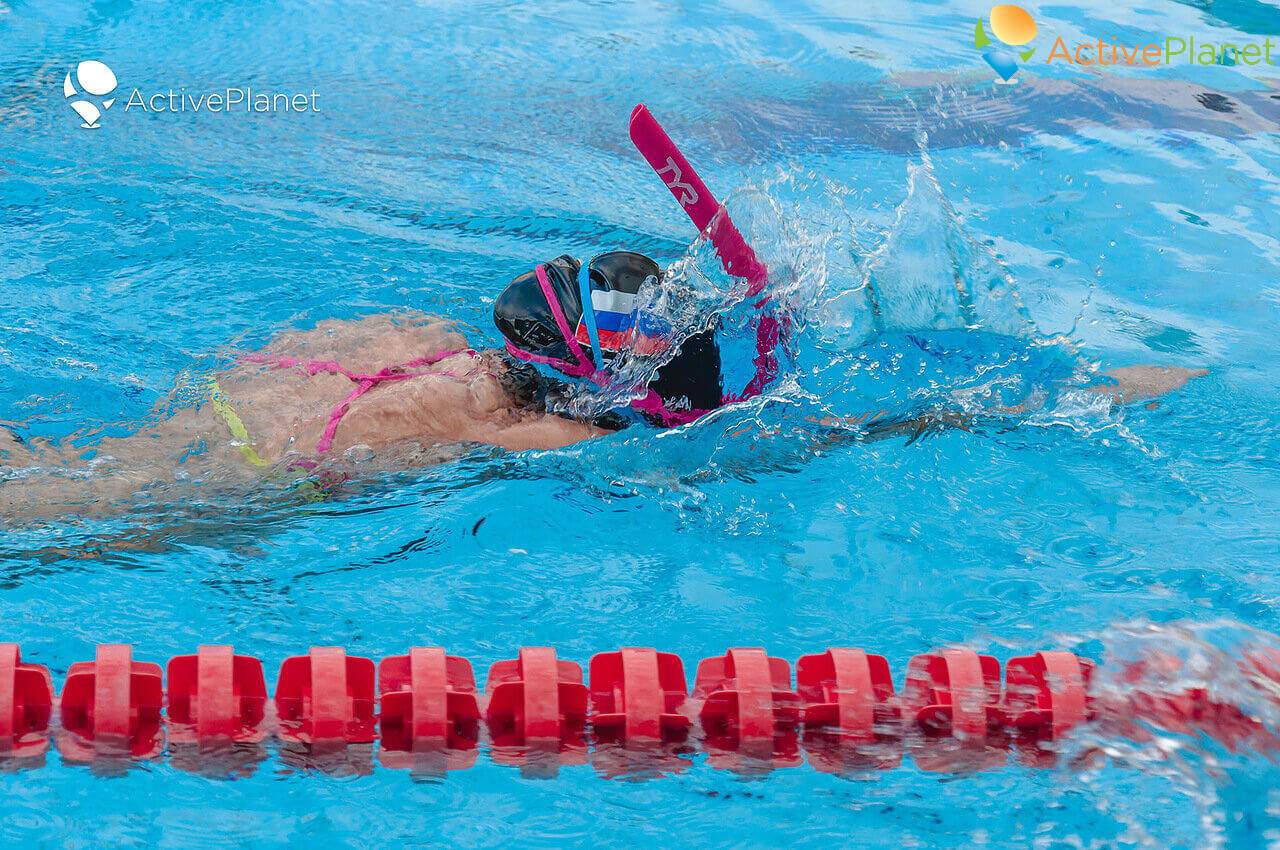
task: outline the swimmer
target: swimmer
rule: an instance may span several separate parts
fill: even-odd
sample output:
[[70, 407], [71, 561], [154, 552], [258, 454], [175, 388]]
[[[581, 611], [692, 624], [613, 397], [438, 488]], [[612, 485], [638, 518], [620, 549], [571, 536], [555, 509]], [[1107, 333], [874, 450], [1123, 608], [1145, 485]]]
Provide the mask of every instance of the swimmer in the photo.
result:
[[[330, 467], [364, 463], [369, 471], [419, 468], [449, 455], [450, 447], [481, 444], [509, 450], [556, 449], [639, 422], [689, 421], [724, 402], [718, 347], [710, 331], [685, 339], [678, 354], [657, 373], [639, 410], [584, 422], [551, 412], [547, 399], [565, 390], [565, 381], [593, 373], [593, 337], [605, 364], [624, 345], [631, 345], [630, 312], [608, 315], [605, 309], [583, 311], [577, 281], [581, 268], [601, 303], [617, 307], [635, 296], [644, 281], [662, 277], [657, 263], [644, 255], [619, 251], [599, 256], [585, 267], [566, 255], [516, 278], [496, 300], [493, 319], [506, 340], [506, 350], [477, 350], [454, 323], [421, 313], [382, 314], [351, 321], [323, 321], [312, 330], [283, 332], [263, 349], [240, 356], [228, 369], [193, 380], [156, 407], [157, 422], [126, 437], [102, 437], [81, 450], [72, 447], [79, 437], [57, 445], [40, 439], [20, 440], [1, 429], [0, 456], [10, 481], [0, 485], [0, 502], [21, 499], [33, 509], [57, 491], [84, 490], [98, 498], [124, 497], [180, 479], [247, 481], [264, 475], [308, 477]], [[558, 322], [595, 325], [599, 336], [562, 334]], [[199, 402], [183, 408], [178, 400], [194, 395]], [[541, 291], [543, 281], [553, 287], [550, 302]], [[549, 364], [562, 366], [565, 374], [550, 372]]]
[[[506, 339], [506, 350], [477, 350], [454, 323], [421, 313], [382, 314], [351, 321], [323, 321], [312, 330], [283, 332], [263, 349], [240, 356], [228, 369], [193, 380], [156, 407], [156, 422], [126, 437], [85, 435], [55, 443], [36, 438], [23, 440], [0, 428], [0, 513], [31, 518], [76, 512], [116, 512], [130, 501], [154, 501], [194, 484], [249, 485], [255, 480], [318, 481], [328, 490], [345, 476], [420, 468], [457, 455], [468, 446], [486, 445], [508, 450], [556, 449], [642, 421], [664, 424], [689, 421], [724, 402], [718, 349], [710, 331], [685, 339], [678, 354], [658, 372], [636, 410], [584, 422], [549, 410], [548, 398], [564, 391], [566, 380], [596, 373], [577, 339], [561, 334], [558, 322], [593, 323], [595, 333], [582, 337], [612, 356], [621, 344], [631, 344], [630, 312], [583, 311], [578, 294], [579, 270], [610, 307], [630, 302], [645, 281], [662, 277], [657, 262], [640, 254], [619, 251], [599, 256], [585, 266], [564, 256], [516, 278], [496, 300], [493, 319]], [[539, 372], [535, 364], [563, 365], [563, 380]], [[552, 302], [543, 297], [542, 283], [554, 286]], [[199, 403], [181, 406], [194, 395]]]
[[[369, 472], [420, 468], [456, 455], [461, 447], [483, 444], [508, 450], [555, 449], [628, 427], [689, 422], [731, 400], [723, 385], [721, 357], [713, 329], [691, 336], [642, 391], [634, 408], [588, 422], [557, 414], [546, 402], [570, 380], [586, 380], [627, 347], [643, 343], [644, 335], [632, 325], [629, 304], [645, 281], [661, 282], [662, 273], [656, 261], [637, 253], [616, 250], [585, 264], [565, 255], [516, 278], [495, 300], [494, 320], [505, 341], [505, 350], [477, 350], [454, 323], [421, 313], [383, 314], [350, 321], [326, 320], [310, 330], [282, 332], [264, 349], [242, 356], [227, 369], [194, 381], [200, 401], [126, 437], [104, 437], [84, 447], [9, 437], [0, 447], [7, 479], [0, 484], [0, 511], [31, 518], [76, 512], [115, 512], [133, 500], [154, 501], [198, 482], [247, 483], [260, 479], [324, 480], [329, 470], [362, 465]], [[1152, 400], [1182, 387], [1205, 370], [1133, 365], [1111, 371], [1108, 382], [1091, 388], [1121, 404]], [[867, 440], [919, 432], [921, 428], [970, 427], [969, 418], [941, 416], [862, 421]]]
[[[495, 303], [495, 322], [506, 339], [507, 353], [524, 362], [544, 365], [566, 376], [582, 378], [591, 374], [595, 363], [607, 364], [623, 350], [644, 344], [653, 346], [633, 320], [631, 302], [646, 279], [659, 283], [662, 273], [657, 263], [645, 256], [617, 250], [584, 264], [564, 255], [513, 281]], [[714, 330], [706, 330], [685, 340], [676, 356], [657, 373], [633, 408], [654, 425], [684, 424], [741, 397], [724, 393], [720, 352]], [[826, 428], [845, 430], [854, 440], [867, 441], [903, 436], [914, 440], [925, 433], [951, 428], [970, 430], [976, 417], [972, 411], [940, 410], [903, 416], [884, 411], [852, 417], [829, 417], [816, 422]], [[1102, 382], [1084, 388], [1087, 393], [1109, 396], [1116, 405], [1145, 402], [1153, 408], [1158, 398], [1182, 388], [1189, 380], [1207, 374], [1207, 370], [1168, 366], [1127, 366], [1104, 373]], [[1008, 416], [1027, 412], [1025, 405], [992, 407], [991, 415]]]

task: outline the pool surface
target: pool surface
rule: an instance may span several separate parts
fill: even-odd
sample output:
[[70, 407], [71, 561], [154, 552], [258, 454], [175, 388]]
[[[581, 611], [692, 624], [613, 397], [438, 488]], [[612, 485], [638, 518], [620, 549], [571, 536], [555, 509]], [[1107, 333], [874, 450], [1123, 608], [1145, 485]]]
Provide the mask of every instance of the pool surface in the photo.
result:
[[[1031, 62], [1003, 86], [972, 41], [984, 3], [295, 3], [0, 2], [0, 417], [17, 435], [83, 446], [145, 426], [159, 406], [198, 405], [198, 378], [284, 329], [406, 307], [456, 318], [479, 346], [501, 345], [489, 317], [495, 293], [538, 261], [629, 246], [677, 267], [685, 296], [673, 321], [701, 322], [721, 308], [732, 379], [746, 379], [749, 313], [625, 134], [632, 105], [646, 102], [732, 211], [771, 270], [794, 326], [783, 377], [767, 397], [671, 432], [639, 427], [561, 451], [512, 454], [472, 447], [414, 474], [352, 473], [335, 498], [307, 502], [273, 481], [250, 487], [174, 475], [108, 511], [0, 519], [0, 636], [61, 679], [100, 642], [132, 642], [137, 659], [161, 661], [215, 641], [264, 659], [270, 680], [281, 660], [320, 643], [375, 658], [438, 644], [484, 668], [524, 646], [549, 645], [576, 662], [621, 646], [655, 646], [694, 661], [757, 644], [786, 659], [845, 645], [887, 655], [899, 680], [911, 655], [958, 643], [1005, 658], [1056, 646], [1104, 663], [1154, 652], [1197, 660], [1210, 687], [1231, 691], [1234, 648], [1280, 631], [1280, 78], [1275, 64], [1086, 69]], [[588, 763], [539, 778], [481, 756], [473, 767], [430, 779], [379, 766], [335, 772], [284, 758], [274, 746], [248, 776], [202, 776], [166, 757], [106, 773], [61, 762], [0, 773], [4, 846], [740, 846], [1253, 848], [1280, 841], [1280, 774], [1266, 756], [1172, 734], [1143, 743], [1084, 729], [1076, 745], [1110, 755], [1073, 768], [927, 772], [915, 764], [839, 777], [804, 766], [748, 776], [714, 768], [700, 752], [660, 779], [607, 779]], [[1056, 39], [1280, 39], [1280, 7], [1269, 1], [1120, 3], [1033, 4], [1041, 56]], [[214, 92], [230, 86], [317, 94], [318, 112], [125, 111], [127, 92]], [[1205, 367], [1210, 373], [1154, 405], [1113, 406], [1085, 389], [1103, 370], [1137, 363]], [[121, 95], [94, 131], [82, 130], [61, 89], [66, 72], [87, 58], [108, 63]], [[954, 408], [989, 412], [970, 427], [860, 442], [856, 420]], [[0, 488], [21, 488], [27, 471], [6, 468]]]

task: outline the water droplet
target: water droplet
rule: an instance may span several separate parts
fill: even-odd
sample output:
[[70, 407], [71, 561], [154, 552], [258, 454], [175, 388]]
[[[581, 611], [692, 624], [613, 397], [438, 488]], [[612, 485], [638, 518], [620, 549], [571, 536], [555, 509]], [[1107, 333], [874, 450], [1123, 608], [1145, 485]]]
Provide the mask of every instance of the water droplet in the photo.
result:
[[376, 455], [370, 446], [363, 444], [357, 444], [348, 448], [344, 453], [344, 458], [353, 463], [364, 463], [372, 460]]

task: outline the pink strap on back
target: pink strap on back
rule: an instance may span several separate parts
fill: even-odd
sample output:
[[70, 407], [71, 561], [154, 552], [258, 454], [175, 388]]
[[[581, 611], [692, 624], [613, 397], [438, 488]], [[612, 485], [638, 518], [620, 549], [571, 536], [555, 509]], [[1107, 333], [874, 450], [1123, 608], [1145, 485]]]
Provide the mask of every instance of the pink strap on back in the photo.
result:
[[263, 364], [278, 368], [303, 368], [310, 377], [320, 373], [336, 374], [345, 377], [357, 384], [350, 394], [332, 409], [322, 435], [316, 446], [316, 454], [326, 454], [332, 447], [338, 426], [354, 401], [380, 384], [389, 381], [405, 380], [430, 374], [459, 379], [463, 377], [454, 372], [406, 372], [401, 370], [433, 365], [455, 355], [466, 353], [475, 358], [476, 352], [472, 349], [451, 349], [420, 357], [399, 366], [385, 368], [374, 374], [355, 373], [341, 366], [336, 360], [314, 360], [306, 361], [295, 357], [251, 354], [241, 358], [246, 362]]

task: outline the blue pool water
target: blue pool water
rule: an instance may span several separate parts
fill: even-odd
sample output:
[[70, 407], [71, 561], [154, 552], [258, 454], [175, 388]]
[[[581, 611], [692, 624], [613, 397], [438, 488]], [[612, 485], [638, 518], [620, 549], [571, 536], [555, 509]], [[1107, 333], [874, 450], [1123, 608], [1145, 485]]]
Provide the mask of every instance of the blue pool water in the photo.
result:
[[[692, 316], [717, 308], [727, 283], [625, 135], [630, 107], [644, 100], [730, 205], [783, 288], [797, 327], [785, 377], [770, 398], [673, 433], [636, 428], [561, 452], [510, 454], [479, 450], [411, 475], [358, 477], [339, 498], [302, 506], [271, 488], [169, 487], [115, 515], [3, 520], [0, 636], [61, 677], [101, 641], [132, 641], [138, 659], [162, 660], [206, 642], [229, 642], [275, 669], [283, 658], [322, 643], [374, 658], [440, 643], [482, 669], [523, 645], [549, 644], [574, 661], [623, 645], [659, 646], [692, 662], [735, 645], [764, 645], [785, 659], [843, 644], [886, 654], [900, 678], [909, 655], [960, 642], [1003, 658], [1056, 645], [1102, 661], [1153, 649], [1204, 660], [1211, 680], [1234, 645], [1280, 629], [1280, 357], [1280, 74], [1275, 66], [1084, 70], [1033, 65], [1002, 87], [971, 43], [984, 3], [799, 3], [157, 3], [0, 0], [0, 416], [19, 434], [83, 445], [138, 429], [173, 390], [283, 329], [408, 306], [458, 319], [480, 345], [500, 344], [488, 317], [495, 291], [538, 259], [631, 246], [682, 268]], [[1275, 769], [1263, 757], [1170, 738], [1146, 745], [1098, 737], [1113, 759], [1090, 768], [934, 774], [912, 767], [842, 778], [801, 767], [749, 779], [711, 768], [700, 755], [678, 774], [654, 781], [610, 781], [583, 765], [540, 780], [488, 761], [430, 782], [379, 767], [353, 776], [299, 768], [274, 753], [250, 776], [230, 780], [187, 773], [166, 758], [109, 777], [59, 762], [0, 775], [5, 846], [598, 845], [969, 847], [1260, 847], [1280, 835]], [[1150, 41], [1171, 32], [1219, 42], [1280, 34], [1280, 10], [1270, 1], [1087, 3], [1033, 5], [1043, 52], [1056, 36]], [[64, 74], [85, 58], [109, 63], [125, 91], [317, 91], [320, 112], [279, 114], [144, 113], [119, 102], [85, 132], [61, 92]], [[1029, 396], [1033, 409], [916, 440], [834, 441], [813, 419], [1015, 403]], [[1148, 363], [1207, 367], [1211, 372], [1156, 407], [1111, 408], [1079, 390], [1098, 369]], [[726, 311], [727, 338], [741, 328], [741, 307]]]

